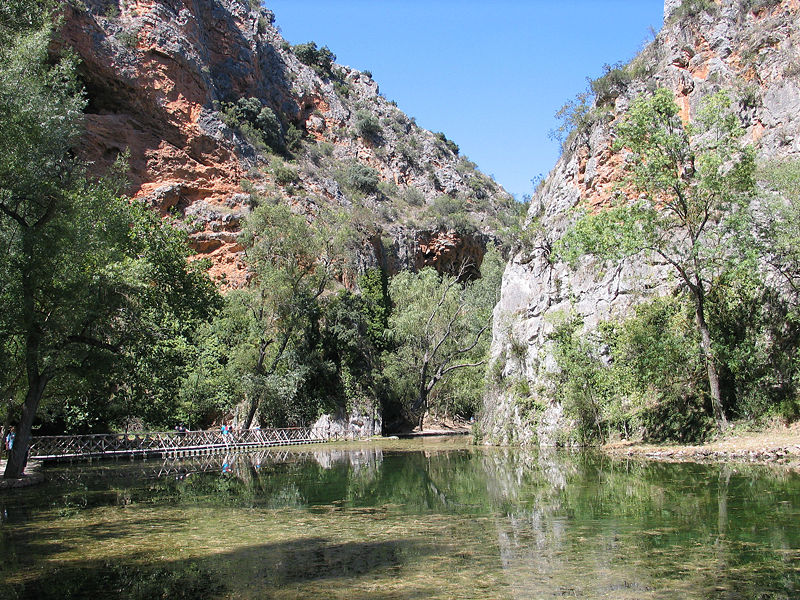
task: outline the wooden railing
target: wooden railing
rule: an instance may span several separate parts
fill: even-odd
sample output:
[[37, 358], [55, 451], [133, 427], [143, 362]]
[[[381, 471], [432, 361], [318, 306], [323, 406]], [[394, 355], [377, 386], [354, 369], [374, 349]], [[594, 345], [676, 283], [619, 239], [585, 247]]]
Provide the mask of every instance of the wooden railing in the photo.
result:
[[109, 456], [189, 455], [213, 451], [237, 448], [281, 446], [316, 443], [345, 439], [341, 436], [331, 435], [326, 429], [302, 428], [232, 430], [224, 434], [220, 431], [155, 432], [52, 436], [32, 437], [29, 457], [45, 460], [100, 457]]

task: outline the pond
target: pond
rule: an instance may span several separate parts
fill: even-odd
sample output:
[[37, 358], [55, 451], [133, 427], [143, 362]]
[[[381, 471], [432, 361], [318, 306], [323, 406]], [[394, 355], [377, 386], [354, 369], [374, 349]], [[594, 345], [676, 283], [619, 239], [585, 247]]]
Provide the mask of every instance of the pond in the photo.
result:
[[790, 471], [756, 466], [658, 463], [620, 460], [590, 453], [536, 452], [470, 446], [465, 438], [449, 438], [309, 446], [180, 460], [83, 463], [46, 468], [47, 484], [0, 493], [0, 570], [5, 598], [153, 598], [596, 598], [790, 599], [800, 597], [800, 476]]

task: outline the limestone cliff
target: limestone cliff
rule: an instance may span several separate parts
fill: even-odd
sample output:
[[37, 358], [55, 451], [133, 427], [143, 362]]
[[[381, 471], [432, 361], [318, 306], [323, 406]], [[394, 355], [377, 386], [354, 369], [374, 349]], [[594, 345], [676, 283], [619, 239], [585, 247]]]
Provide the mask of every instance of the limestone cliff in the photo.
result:
[[[666, 0], [665, 23], [659, 34], [629, 65], [613, 69], [593, 86], [596, 97], [583, 127], [569, 136], [562, 156], [534, 196], [527, 219], [528, 243], [513, 256], [505, 271], [500, 302], [495, 309], [492, 352], [494, 385], [486, 399], [481, 427], [487, 441], [495, 443], [551, 444], [565, 425], [562, 410], [548, 374], [556, 368], [547, 339], [557, 322], [573, 312], [582, 318], [587, 332], [602, 320], [625, 315], [642, 299], [674, 291], [677, 284], [665, 266], [627, 262], [606, 267], [600, 275], [587, 257], [575, 270], [551, 257], [550, 250], [569, 225], [572, 208], [584, 201], [597, 208], [607, 203], [622, 179], [621, 156], [612, 150], [613, 126], [636, 96], [663, 86], [673, 91], [685, 121], [691, 119], [702, 97], [723, 88], [737, 101], [740, 118], [761, 159], [800, 155], [800, 59], [800, 2], [796, 0], [725, 0], [709, 2]], [[534, 416], [524, 408], [532, 397], [545, 411]], [[520, 398], [519, 387], [524, 388], [527, 398]]]
[[[446, 268], [466, 252], [479, 264], [487, 238], [494, 236], [513, 201], [497, 184], [481, 173], [442, 135], [423, 130], [381, 95], [370, 74], [332, 63], [321, 67], [289, 45], [278, 33], [273, 12], [249, 0], [71, 0], [63, 4], [63, 25], [59, 43], [74, 48], [82, 62], [81, 74], [87, 93], [86, 135], [79, 151], [101, 171], [123, 151], [129, 150], [133, 195], [182, 220], [198, 255], [212, 259], [211, 274], [225, 286], [241, 286], [248, 278], [236, 237], [242, 220], [248, 214], [251, 191], [277, 196], [312, 218], [321, 206], [335, 206], [351, 212], [364, 241], [356, 269], [383, 265], [389, 272], [431, 264]], [[272, 146], [265, 146], [261, 135], [253, 135], [253, 124], [237, 121], [234, 109], [241, 100], [255, 102], [255, 113], [267, 107], [275, 119]]]

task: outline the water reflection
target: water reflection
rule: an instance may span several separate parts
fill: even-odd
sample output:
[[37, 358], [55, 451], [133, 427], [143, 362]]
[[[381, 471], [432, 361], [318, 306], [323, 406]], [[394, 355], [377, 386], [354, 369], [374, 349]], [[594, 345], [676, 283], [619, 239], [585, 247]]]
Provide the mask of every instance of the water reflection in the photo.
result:
[[[393, 597], [439, 597], [728, 598], [793, 598], [800, 595], [800, 482], [796, 474], [752, 466], [647, 463], [616, 460], [584, 453], [542, 452], [411, 444], [272, 450], [138, 463], [81, 465], [51, 469], [48, 487], [0, 496], [3, 524], [0, 549], [8, 556], [4, 574], [21, 580], [68, 563], [76, 570], [98, 568], [98, 557], [111, 552], [115, 562], [146, 569], [153, 558], [140, 555], [144, 546], [160, 557], [159, 568], [187, 569], [190, 564], [211, 581], [237, 582], [219, 587], [221, 597], [370, 597], [378, 589]], [[30, 581], [27, 588], [34, 597], [43, 590]]]

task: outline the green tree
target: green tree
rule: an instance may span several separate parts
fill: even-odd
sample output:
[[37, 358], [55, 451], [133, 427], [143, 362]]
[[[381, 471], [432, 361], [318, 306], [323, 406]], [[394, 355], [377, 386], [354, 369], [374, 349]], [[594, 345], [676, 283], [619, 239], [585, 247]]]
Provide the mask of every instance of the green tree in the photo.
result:
[[[418, 273], [406, 271], [395, 276], [391, 281], [389, 290], [394, 307], [390, 320], [391, 333], [397, 346], [396, 351], [386, 355], [387, 373], [396, 394], [407, 407], [411, 416], [418, 419], [421, 426], [433, 391], [445, 385], [459, 370], [471, 370], [472, 381], [481, 382], [488, 349], [488, 331], [491, 324], [491, 313], [497, 300], [502, 272], [500, 254], [490, 247], [481, 269], [483, 277], [471, 282], [462, 283], [459, 276], [441, 275], [431, 268], [426, 268]], [[460, 275], [474, 269], [473, 264], [463, 264]], [[443, 401], [437, 408], [446, 408]]]
[[292, 368], [292, 349], [303, 343], [303, 335], [317, 318], [317, 302], [341, 265], [338, 249], [339, 238], [326, 228], [324, 216], [318, 216], [311, 226], [304, 215], [296, 214], [287, 206], [263, 200], [249, 217], [240, 236], [252, 276], [248, 288], [231, 292], [227, 299], [225, 317], [236, 330], [229, 335], [229, 368], [234, 369], [245, 408], [243, 427], [250, 427], [259, 409], [280, 401], [283, 407], [278, 413], [289, 415], [288, 404], [301, 386], [304, 375], [302, 368]]
[[742, 269], [752, 268], [756, 258], [753, 245], [747, 234], [752, 231], [749, 203], [754, 191], [754, 152], [751, 146], [743, 147], [740, 142], [742, 131], [738, 118], [732, 111], [729, 97], [722, 92], [706, 97], [693, 124], [683, 124], [671, 91], [659, 88], [653, 95], [636, 99], [617, 128], [615, 150], [631, 152], [626, 159], [630, 183], [640, 195], [635, 201], [625, 200], [607, 210], [584, 215], [558, 243], [556, 250], [561, 257], [574, 262], [581, 255], [592, 254], [604, 259], [619, 260], [637, 255], [667, 263], [683, 283], [694, 305], [695, 320], [705, 361], [713, 415], [720, 430], [728, 425], [722, 403], [719, 376], [707, 315], [707, 299], [722, 274], [734, 267]]
[[[160, 263], [147, 239], [158, 234], [161, 223], [154, 223], [141, 208], [118, 196], [119, 177], [92, 180], [71, 150], [81, 131], [82, 110], [85, 104], [75, 73], [75, 61], [69, 54], [54, 58], [47, 55], [53, 24], [39, 2], [19, 2], [4, 6], [0, 52], [0, 184], [0, 249], [3, 267], [0, 295], [4, 309], [0, 319], [0, 337], [13, 351], [14, 366], [4, 376], [3, 388], [13, 387], [23, 398], [18, 433], [4, 476], [17, 478], [25, 468], [32, 424], [49, 384], [65, 380], [66, 375], [84, 372], [121, 354], [137, 331], [152, 324], [145, 319], [154, 307], [151, 294], [162, 292], [165, 303], [188, 290], [175, 288], [167, 291], [160, 282], [161, 268], [173, 268], [176, 263]], [[202, 280], [182, 261], [181, 268], [190, 287]]]

